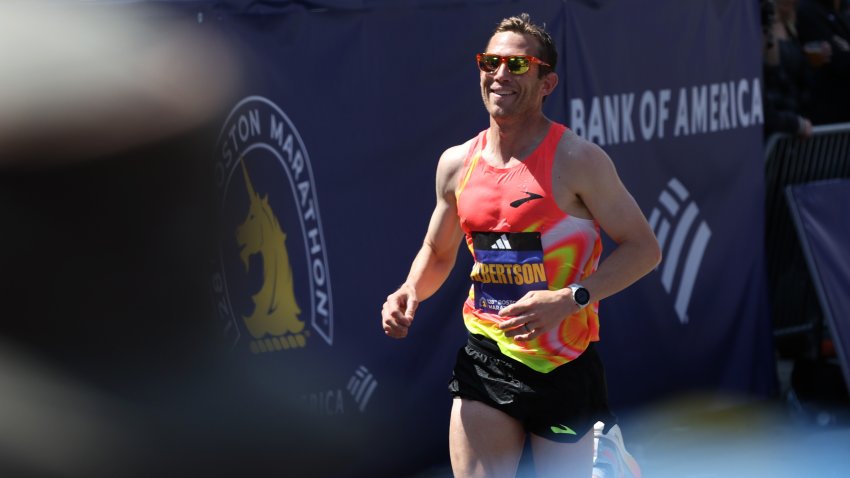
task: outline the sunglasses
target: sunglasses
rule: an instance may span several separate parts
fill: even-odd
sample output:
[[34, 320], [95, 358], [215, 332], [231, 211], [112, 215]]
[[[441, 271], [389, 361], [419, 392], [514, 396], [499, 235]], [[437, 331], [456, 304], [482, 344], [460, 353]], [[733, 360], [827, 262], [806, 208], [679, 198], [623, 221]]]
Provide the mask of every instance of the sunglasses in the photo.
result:
[[476, 56], [479, 69], [486, 73], [493, 73], [497, 71], [502, 63], [506, 64], [509, 72], [515, 75], [521, 75], [527, 72], [530, 68], [531, 63], [535, 63], [542, 66], [552, 66], [535, 57], [528, 55], [503, 56], [491, 54], [481, 53]]

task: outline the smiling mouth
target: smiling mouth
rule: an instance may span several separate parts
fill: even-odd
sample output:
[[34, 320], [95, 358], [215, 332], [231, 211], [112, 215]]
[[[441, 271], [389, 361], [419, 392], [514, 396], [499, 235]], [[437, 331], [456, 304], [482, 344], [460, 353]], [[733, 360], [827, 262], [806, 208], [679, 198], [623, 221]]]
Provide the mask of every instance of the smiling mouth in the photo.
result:
[[499, 97], [505, 97], [515, 95], [515, 92], [511, 91], [497, 91], [491, 90], [491, 93]]

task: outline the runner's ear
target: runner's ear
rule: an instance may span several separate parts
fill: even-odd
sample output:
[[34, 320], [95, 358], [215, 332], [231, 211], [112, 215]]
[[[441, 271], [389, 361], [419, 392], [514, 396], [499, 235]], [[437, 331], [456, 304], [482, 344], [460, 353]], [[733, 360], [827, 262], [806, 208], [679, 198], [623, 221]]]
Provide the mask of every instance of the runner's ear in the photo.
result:
[[543, 94], [543, 96], [547, 96], [553, 92], [559, 83], [559, 78], [556, 72], [553, 72], [548, 73], [542, 78], [543, 84], [541, 91]]

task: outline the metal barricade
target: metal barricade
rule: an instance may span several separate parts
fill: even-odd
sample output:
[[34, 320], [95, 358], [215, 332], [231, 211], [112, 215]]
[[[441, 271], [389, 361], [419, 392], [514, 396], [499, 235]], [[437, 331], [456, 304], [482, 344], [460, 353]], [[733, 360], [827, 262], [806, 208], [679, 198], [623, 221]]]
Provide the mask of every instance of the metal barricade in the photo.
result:
[[816, 126], [810, 139], [802, 139], [785, 134], [774, 134], [768, 140], [765, 148], [766, 210], [766, 229], [765, 246], [770, 298], [772, 304], [774, 336], [781, 340], [787, 337], [800, 336], [806, 337], [805, 344], [815, 356], [819, 353], [816, 348], [813, 352], [810, 347], [819, 347], [823, 317], [798, 238], [786, 203], [785, 188], [790, 185], [825, 179], [850, 177], [850, 123]]

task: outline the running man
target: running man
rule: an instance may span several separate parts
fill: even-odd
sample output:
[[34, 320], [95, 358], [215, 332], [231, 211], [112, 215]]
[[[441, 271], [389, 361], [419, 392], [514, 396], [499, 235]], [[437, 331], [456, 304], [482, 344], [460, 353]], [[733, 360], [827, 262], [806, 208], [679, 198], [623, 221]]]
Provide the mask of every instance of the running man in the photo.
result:
[[[438, 163], [436, 177], [436, 204], [422, 245], [402, 286], [387, 297], [382, 310], [382, 326], [388, 337], [405, 338], [410, 331], [418, 304], [436, 292], [446, 279], [455, 263], [459, 243], [463, 238], [474, 259], [469, 296], [461, 310], [470, 341], [459, 350], [449, 389], [453, 398], [449, 435], [451, 463], [455, 477], [515, 477], [526, 440], [530, 442], [537, 477], [591, 477], [593, 464], [593, 427], [596, 422], [614, 423], [608, 405], [603, 366], [592, 344], [599, 340], [598, 301], [619, 292], [652, 270], [660, 261], [661, 249], [642, 212], [619, 178], [612, 161], [602, 149], [547, 118], [541, 109], [545, 97], [553, 92], [560, 80], [555, 72], [557, 53], [550, 35], [525, 14], [501, 20], [483, 52], [477, 56], [482, 99], [490, 117], [489, 128], [463, 144], [446, 149]], [[617, 245], [601, 264], [600, 227]]]

